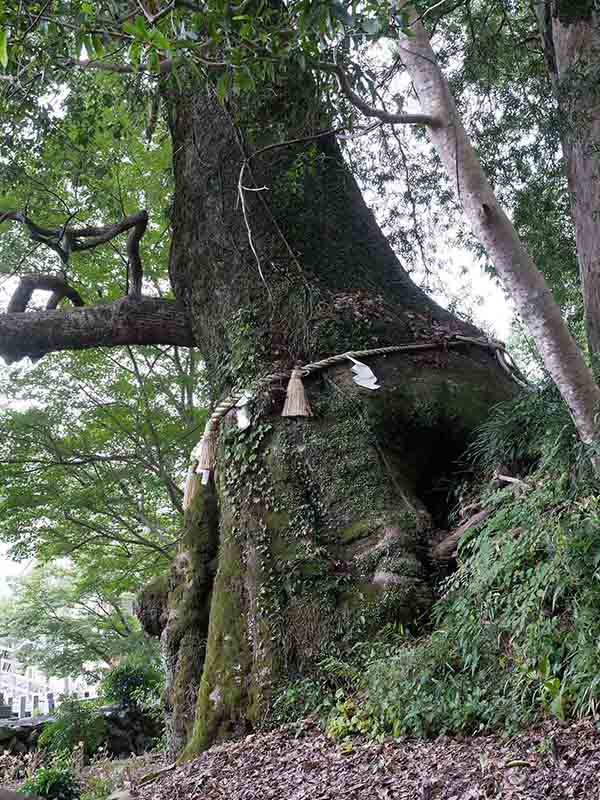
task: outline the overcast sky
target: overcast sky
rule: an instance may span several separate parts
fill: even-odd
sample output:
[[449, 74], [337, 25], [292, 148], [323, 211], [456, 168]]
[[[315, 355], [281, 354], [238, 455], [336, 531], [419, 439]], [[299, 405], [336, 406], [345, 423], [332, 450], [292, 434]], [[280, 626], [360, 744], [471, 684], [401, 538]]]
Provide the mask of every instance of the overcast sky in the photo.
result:
[[7, 596], [10, 590], [7, 582], [10, 578], [21, 575], [27, 567], [26, 562], [16, 563], [11, 561], [4, 557], [5, 550], [4, 546], [0, 545], [0, 598]]

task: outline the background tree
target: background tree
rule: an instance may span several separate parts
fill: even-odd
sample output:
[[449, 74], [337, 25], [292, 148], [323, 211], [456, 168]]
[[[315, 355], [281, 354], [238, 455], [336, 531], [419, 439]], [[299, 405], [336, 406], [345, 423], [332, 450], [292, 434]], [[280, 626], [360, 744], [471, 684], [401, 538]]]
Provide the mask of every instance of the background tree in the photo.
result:
[[156, 658], [156, 648], [143, 633], [131, 607], [134, 595], [125, 595], [119, 582], [111, 582], [106, 575], [88, 568], [60, 566], [54, 561], [49, 564], [36, 566], [13, 584], [14, 594], [0, 606], [0, 631], [2, 636], [12, 638], [18, 642], [17, 657], [23, 665], [34, 665], [49, 675], [60, 677], [83, 675], [94, 682], [118, 660], [134, 652], [141, 658]]
[[113, 580], [118, 572], [124, 582], [124, 591], [131, 591], [148, 571], [170, 560], [178, 535], [183, 496], [181, 487], [191, 449], [201, 428], [204, 413], [199, 403], [202, 385], [200, 365], [196, 351], [154, 348], [135, 353], [131, 350], [63, 355], [28, 368], [3, 373], [2, 390], [7, 406], [0, 414], [2, 445], [0, 449], [0, 472], [3, 488], [0, 503], [0, 535], [12, 548], [13, 557], [48, 561], [54, 558], [89, 559], [89, 563], [109, 571]]
[[3, 633], [23, 642], [19, 655], [23, 663], [35, 663], [54, 676], [84, 672], [145, 647], [139, 624], [133, 613], [132, 601], [140, 585], [168, 566], [176, 549], [181, 525], [183, 481], [191, 448], [205, 414], [197, 405], [201, 381], [197, 352], [155, 348], [135, 353], [130, 350], [68, 354], [2, 375], [2, 390], [7, 406], [0, 415], [3, 445], [0, 460], [2, 495], [0, 502], [0, 540], [9, 545], [12, 558], [35, 560], [35, 567], [14, 583], [12, 600], [3, 607], [0, 624]]

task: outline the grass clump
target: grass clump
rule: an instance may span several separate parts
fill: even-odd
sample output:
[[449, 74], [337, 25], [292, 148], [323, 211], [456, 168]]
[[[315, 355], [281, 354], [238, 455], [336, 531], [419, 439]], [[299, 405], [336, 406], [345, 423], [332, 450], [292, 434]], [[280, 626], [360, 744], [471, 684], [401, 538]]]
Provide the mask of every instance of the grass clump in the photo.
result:
[[24, 795], [32, 795], [50, 800], [79, 800], [81, 791], [79, 782], [70, 764], [65, 759], [56, 759], [52, 764], [38, 768], [31, 777], [26, 780], [20, 790]]

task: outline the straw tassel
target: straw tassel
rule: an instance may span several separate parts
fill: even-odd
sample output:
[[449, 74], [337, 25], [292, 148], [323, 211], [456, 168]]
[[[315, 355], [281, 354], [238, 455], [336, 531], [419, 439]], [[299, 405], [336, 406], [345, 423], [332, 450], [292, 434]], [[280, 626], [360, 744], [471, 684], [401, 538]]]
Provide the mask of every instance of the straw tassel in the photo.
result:
[[282, 414], [283, 417], [309, 417], [313, 415], [307, 398], [305, 392], [302, 379], [302, 370], [298, 368], [293, 368], [288, 384], [286, 394], [286, 398]]
[[189, 466], [184, 488], [183, 509], [185, 511], [189, 509], [199, 489], [200, 483], [200, 477], [195, 473], [197, 462], [194, 462]]
[[200, 473], [205, 470], [213, 470], [215, 466], [216, 456], [216, 446], [217, 432], [216, 428], [210, 427], [204, 433], [195, 454], [197, 461], [196, 473]]

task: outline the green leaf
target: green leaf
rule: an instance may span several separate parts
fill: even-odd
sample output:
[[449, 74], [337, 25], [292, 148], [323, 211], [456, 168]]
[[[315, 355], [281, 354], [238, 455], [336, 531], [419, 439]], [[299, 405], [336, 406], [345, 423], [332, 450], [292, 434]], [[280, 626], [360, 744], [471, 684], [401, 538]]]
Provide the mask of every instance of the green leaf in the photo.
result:
[[157, 50], [150, 50], [148, 54], [148, 59], [147, 61], [149, 69], [156, 73], [160, 72], [160, 61]]
[[140, 44], [138, 42], [134, 42], [129, 49], [129, 57], [131, 62], [133, 66], [138, 67], [140, 66], [142, 52]]
[[563, 695], [560, 691], [555, 697], [552, 702], [550, 706], [551, 713], [564, 722], [566, 716], [565, 711], [565, 705]]
[[0, 31], [0, 64], [5, 70], [8, 64], [8, 30], [5, 29]]
[[91, 38], [91, 43], [94, 53], [97, 58], [101, 58], [104, 54], [105, 50], [103, 42], [101, 36], [97, 34], [93, 34]]
[[123, 30], [124, 32], [137, 37], [138, 32], [136, 27], [133, 22], [128, 21], [123, 24]]
[[5, 211], [17, 208], [19, 206], [20, 202], [16, 194], [2, 194], [0, 197], [0, 211]]
[[217, 97], [222, 101], [228, 96], [231, 86], [231, 77], [229, 73], [224, 73], [218, 78], [216, 88]]
[[250, 91], [254, 89], [256, 85], [255, 81], [252, 75], [249, 71], [241, 70], [236, 73], [236, 84], [241, 91]]
[[150, 33], [146, 27], [143, 16], [137, 15], [134, 22], [128, 21], [123, 24], [123, 30], [141, 40], [147, 40]]
[[151, 33], [150, 40], [154, 46], [162, 50], [166, 50], [170, 48], [171, 44], [169, 40], [161, 31], [156, 30]]

